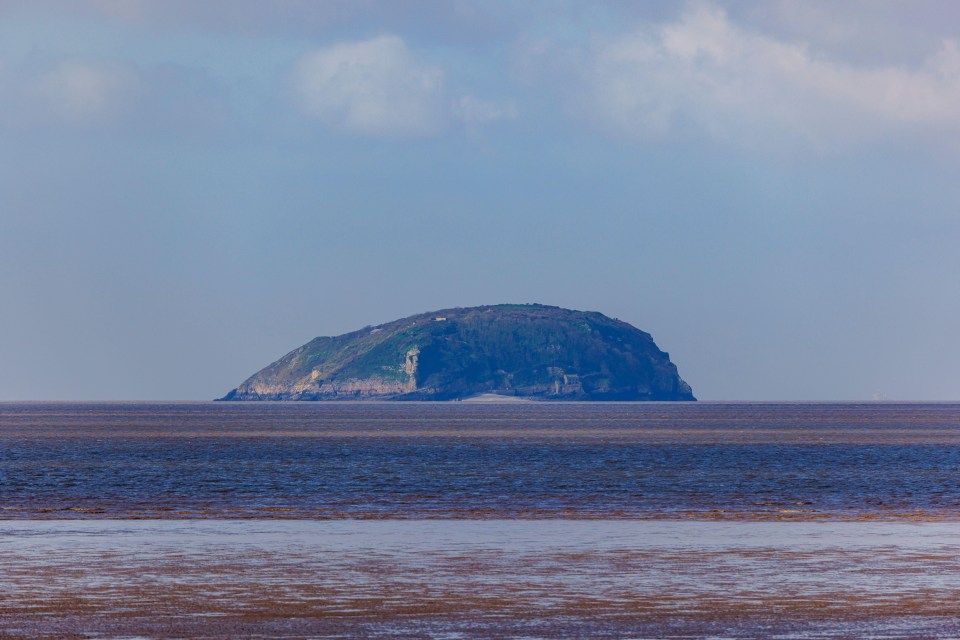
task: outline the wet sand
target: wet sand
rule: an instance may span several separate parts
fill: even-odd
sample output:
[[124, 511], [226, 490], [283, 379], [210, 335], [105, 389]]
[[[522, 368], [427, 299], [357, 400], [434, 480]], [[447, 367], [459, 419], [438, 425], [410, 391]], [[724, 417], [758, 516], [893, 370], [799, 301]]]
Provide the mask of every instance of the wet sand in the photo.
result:
[[0, 638], [232, 638], [237, 637], [564, 638], [960, 638], [960, 404], [630, 404], [592, 405], [467, 403], [433, 404], [0, 404]]
[[680, 638], [920, 638], [960, 636], [960, 526], [948, 523], [581, 521], [554, 520], [412, 521], [20, 521], [0, 521], [0, 638], [159, 637], [390, 637], [413, 638], [513, 637]]

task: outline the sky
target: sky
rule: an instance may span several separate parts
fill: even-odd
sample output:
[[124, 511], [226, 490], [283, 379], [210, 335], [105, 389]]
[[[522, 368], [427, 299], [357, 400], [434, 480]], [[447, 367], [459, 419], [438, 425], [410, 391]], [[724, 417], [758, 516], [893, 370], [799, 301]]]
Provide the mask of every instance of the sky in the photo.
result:
[[701, 400], [960, 400], [960, 178], [960, 4], [919, 0], [683, 1], [313, 0], [0, 0], [0, 400], [203, 400], [220, 396], [262, 367], [317, 335], [334, 335], [428, 310], [482, 304], [535, 302], [606, 313], [651, 333]]

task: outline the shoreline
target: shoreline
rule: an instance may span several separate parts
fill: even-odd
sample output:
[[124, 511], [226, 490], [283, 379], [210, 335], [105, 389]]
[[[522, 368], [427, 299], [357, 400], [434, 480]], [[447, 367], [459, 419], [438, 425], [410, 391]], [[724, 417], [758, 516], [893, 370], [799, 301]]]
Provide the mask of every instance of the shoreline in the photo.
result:
[[400, 638], [485, 637], [567, 638], [682, 637], [746, 638], [953, 637], [960, 633], [960, 545], [952, 523], [918, 523], [534, 521], [46, 521], [0, 521], [0, 590], [5, 596], [0, 612], [0, 636], [5, 638], [120, 637], [396, 637]]
[[[14, 508], [1, 507], [0, 526], [4, 523], [47, 522], [296, 522], [312, 523], [364, 522], [575, 522], [674, 523], [768, 523], [855, 524], [860, 523], [895, 524], [899, 523], [938, 524], [960, 524], [960, 510], [941, 514], [923, 512], [842, 514], [785, 512], [761, 513], [710, 512], [679, 514], [586, 514], [566, 513], [544, 514], [516, 514], [500, 511], [486, 515], [457, 513], [451, 514], [421, 514], [405, 515], [398, 512], [333, 514], [328, 515], [298, 514], [299, 510], [292, 508], [265, 508], [259, 512], [233, 513], [218, 512], [169, 514], [147, 511], [125, 514], [84, 507], [26, 511], [22, 516], [12, 515]], [[69, 511], [74, 515], [61, 515], [62, 511]]]

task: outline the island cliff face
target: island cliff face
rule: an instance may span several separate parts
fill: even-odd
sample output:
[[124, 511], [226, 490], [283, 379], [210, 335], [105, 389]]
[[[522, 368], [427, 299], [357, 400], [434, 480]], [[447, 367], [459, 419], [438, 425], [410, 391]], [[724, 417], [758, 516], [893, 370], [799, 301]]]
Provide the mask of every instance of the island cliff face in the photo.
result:
[[540, 305], [497, 305], [445, 310], [418, 315], [334, 337], [318, 337], [256, 373], [220, 400], [457, 400], [484, 393], [552, 400], [615, 400], [687, 401], [696, 400], [667, 354], [658, 348], [650, 335], [626, 323], [595, 312], [584, 312]]

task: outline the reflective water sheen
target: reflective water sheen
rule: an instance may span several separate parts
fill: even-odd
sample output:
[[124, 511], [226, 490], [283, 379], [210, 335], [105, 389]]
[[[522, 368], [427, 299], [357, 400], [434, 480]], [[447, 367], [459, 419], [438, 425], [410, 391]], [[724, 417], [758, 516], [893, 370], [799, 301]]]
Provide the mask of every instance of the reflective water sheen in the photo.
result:
[[267, 404], [0, 404], [0, 638], [365, 638], [957, 638], [960, 629], [960, 405], [942, 404]]
[[247, 404], [0, 404], [0, 518], [150, 517], [415, 518], [652, 518], [675, 517], [757, 519], [958, 518], [960, 507], [960, 405], [703, 404]]

